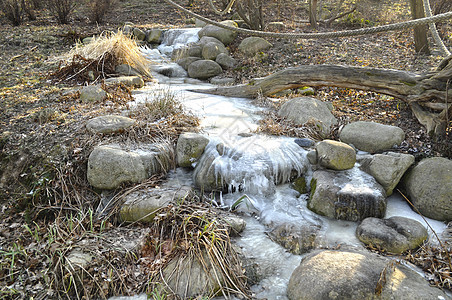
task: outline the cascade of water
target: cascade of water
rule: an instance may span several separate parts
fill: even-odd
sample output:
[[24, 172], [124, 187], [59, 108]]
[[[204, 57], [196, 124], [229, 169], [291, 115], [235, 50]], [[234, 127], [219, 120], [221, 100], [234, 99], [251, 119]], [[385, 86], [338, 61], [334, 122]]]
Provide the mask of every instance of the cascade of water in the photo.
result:
[[171, 54], [174, 49], [180, 48], [190, 43], [194, 43], [199, 40], [198, 33], [201, 28], [188, 28], [184, 29], [169, 29], [163, 33], [163, 39], [161, 45], [157, 49], [162, 53], [167, 55]]

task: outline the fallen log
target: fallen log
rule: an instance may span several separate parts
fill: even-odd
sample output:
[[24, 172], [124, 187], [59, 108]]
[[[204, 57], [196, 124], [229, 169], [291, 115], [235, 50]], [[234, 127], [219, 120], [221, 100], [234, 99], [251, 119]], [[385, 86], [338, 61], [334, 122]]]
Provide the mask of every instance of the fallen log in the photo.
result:
[[[420, 74], [398, 70], [332, 65], [309, 65], [285, 69], [263, 78], [251, 80], [248, 84], [193, 91], [232, 97], [238, 97], [253, 98], [259, 95], [269, 96], [283, 90], [307, 86], [330, 86], [372, 91], [392, 96], [408, 103], [419, 122], [426, 127], [429, 134], [444, 135], [449, 119], [452, 114], [451, 100], [447, 96], [452, 94], [450, 86], [452, 75], [452, 54], [442, 62], [436, 71]], [[441, 113], [433, 113], [425, 108], [431, 107], [442, 108]]]

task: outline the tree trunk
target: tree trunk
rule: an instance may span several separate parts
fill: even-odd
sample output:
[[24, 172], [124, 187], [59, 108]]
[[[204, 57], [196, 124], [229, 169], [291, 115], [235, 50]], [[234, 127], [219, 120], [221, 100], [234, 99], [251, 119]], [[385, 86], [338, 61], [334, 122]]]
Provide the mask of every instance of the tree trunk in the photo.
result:
[[312, 28], [317, 29], [317, 0], [310, 0], [309, 5], [309, 20]]
[[[415, 26], [414, 31], [415, 49], [417, 53], [423, 53], [429, 55], [430, 53], [428, 45], [427, 34], [427, 25]], [[412, 18], [415, 19], [426, 17], [425, 16], [423, 5], [423, 0], [410, 0]]]
[[[286, 69], [261, 79], [256, 79], [247, 84], [228, 87], [221, 87], [205, 90], [194, 90], [200, 92], [235, 97], [246, 97], [251, 98], [260, 95], [269, 96], [283, 90], [307, 86], [331, 86], [372, 91], [392, 96], [408, 103], [412, 109], [420, 123], [424, 125], [429, 133], [443, 135], [448, 119], [451, 114], [451, 105], [452, 99], [447, 99], [447, 89], [450, 96], [452, 92], [450, 85], [452, 81], [452, 54], [441, 63], [436, 71], [420, 75], [409, 72], [397, 70], [331, 65], [309, 65]], [[443, 109], [440, 114], [431, 113], [424, 110], [423, 106]]]

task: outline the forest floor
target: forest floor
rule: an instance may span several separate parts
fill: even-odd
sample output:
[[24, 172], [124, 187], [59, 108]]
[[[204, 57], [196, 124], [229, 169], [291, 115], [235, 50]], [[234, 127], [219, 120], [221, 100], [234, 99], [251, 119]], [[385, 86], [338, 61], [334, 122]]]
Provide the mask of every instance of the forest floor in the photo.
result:
[[[51, 190], [48, 168], [54, 158], [63, 157], [64, 165], [73, 164], [74, 173], [85, 171], [88, 150], [82, 148], [80, 133], [86, 120], [98, 115], [116, 112], [124, 102], [113, 100], [109, 105], [97, 104], [84, 104], [72, 96], [63, 93], [74, 85], [69, 82], [55, 82], [48, 76], [58, 69], [59, 57], [69, 51], [79, 39], [110, 30], [115, 30], [125, 22], [132, 22], [140, 28], [171, 28], [191, 26], [189, 17], [180, 13], [161, 0], [131, 0], [116, 2], [116, 7], [107, 15], [103, 24], [95, 25], [89, 23], [86, 10], [79, 8], [75, 11], [68, 25], [58, 25], [47, 11], [38, 12], [36, 21], [26, 21], [18, 27], [10, 26], [4, 15], [0, 14], [0, 204], [2, 216], [0, 220], [0, 252], [9, 257], [2, 262], [0, 274], [1, 297], [21, 298], [27, 290], [31, 291], [29, 295], [42, 295], [47, 280], [41, 272], [44, 267], [36, 258], [43, 259], [37, 252], [56, 250], [31, 246], [34, 229], [37, 236], [48, 235], [46, 216], [36, 220], [36, 201], [40, 206], [53, 205], [42, 201]], [[297, 40], [269, 39], [273, 46], [264, 56], [251, 58], [241, 55], [237, 48], [242, 35], [229, 47], [230, 52], [239, 62], [239, 67], [223, 74], [234, 78], [237, 83], [246, 83], [250, 78], [262, 77], [288, 67], [313, 64], [334, 64], [399, 69], [421, 74], [435, 69], [443, 58], [433, 46], [431, 55], [418, 54], [414, 50], [414, 43], [411, 30], [366, 36], [319, 40]], [[422, 126], [417, 122], [406, 104], [396, 99], [375, 93], [348, 89], [322, 88], [316, 90], [314, 97], [333, 103], [335, 113], [344, 123], [359, 120], [372, 120], [401, 127], [406, 132], [406, 139], [399, 151], [413, 154], [418, 159], [431, 156], [441, 156], [452, 158], [452, 123], [443, 139], [439, 141], [428, 136]], [[267, 7], [267, 21], [285, 21], [288, 31], [312, 32], [308, 24], [295, 22], [306, 17], [306, 5], [293, 5], [298, 2], [288, 0], [286, 7]], [[401, 5], [399, 9], [387, 15], [381, 10], [379, 20], [357, 14], [333, 24], [330, 28], [320, 26], [319, 31], [353, 28], [407, 19], [407, 8]], [[452, 21], [439, 24], [439, 30], [448, 48], [452, 49]], [[202, 1], [197, 0], [191, 8], [201, 15], [219, 20]], [[28, 278], [19, 284], [16, 279], [21, 276]], [[297, 96], [294, 92], [283, 96], [287, 98]], [[52, 291], [46, 291], [46, 296], [53, 296]], [[14, 266], [14, 255], [18, 264]]]

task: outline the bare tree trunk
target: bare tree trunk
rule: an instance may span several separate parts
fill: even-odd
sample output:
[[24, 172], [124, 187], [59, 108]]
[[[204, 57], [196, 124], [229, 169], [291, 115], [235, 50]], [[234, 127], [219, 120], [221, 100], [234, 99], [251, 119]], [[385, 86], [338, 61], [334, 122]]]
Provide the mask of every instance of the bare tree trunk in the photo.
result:
[[[424, 125], [429, 133], [440, 135], [444, 134], [448, 119], [452, 112], [451, 99], [447, 99], [452, 92], [450, 84], [452, 80], [452, 55], [443, 61], [435, 72], [420, 74], [397, 70], [345, 66], [331, 65], [309, 65], [286, 69], [261, 79], [252, 80], [250, 83], [231, 87], [221, 87], [205, 90], [194, 90], [200, 92], [235, 97], [255, 97], [260, 94], [269, 96], [283, 90], [307, 86], [331, 86], [364, 90], [368, 90], [392, 96], [402, 100], [409, 104], [420, 123]], [[441, 109], [441, 113], [437, 114], [426, 111], [421, 107], [427, 107]]]
[[312, 28], [317, 29], [317, 4], [318, 0], [310, 0], [309, 5], [309, 20]]
[[[417, 53], [423, 53], [429, 55], [430, 53], [428, 45], [427, 34], [427, 25], [421, 25], [414, 28], [415, 49]], [[410, 0], [412, 18], [415, 19], [426, 17], [425, 16], [422, 0]]]

